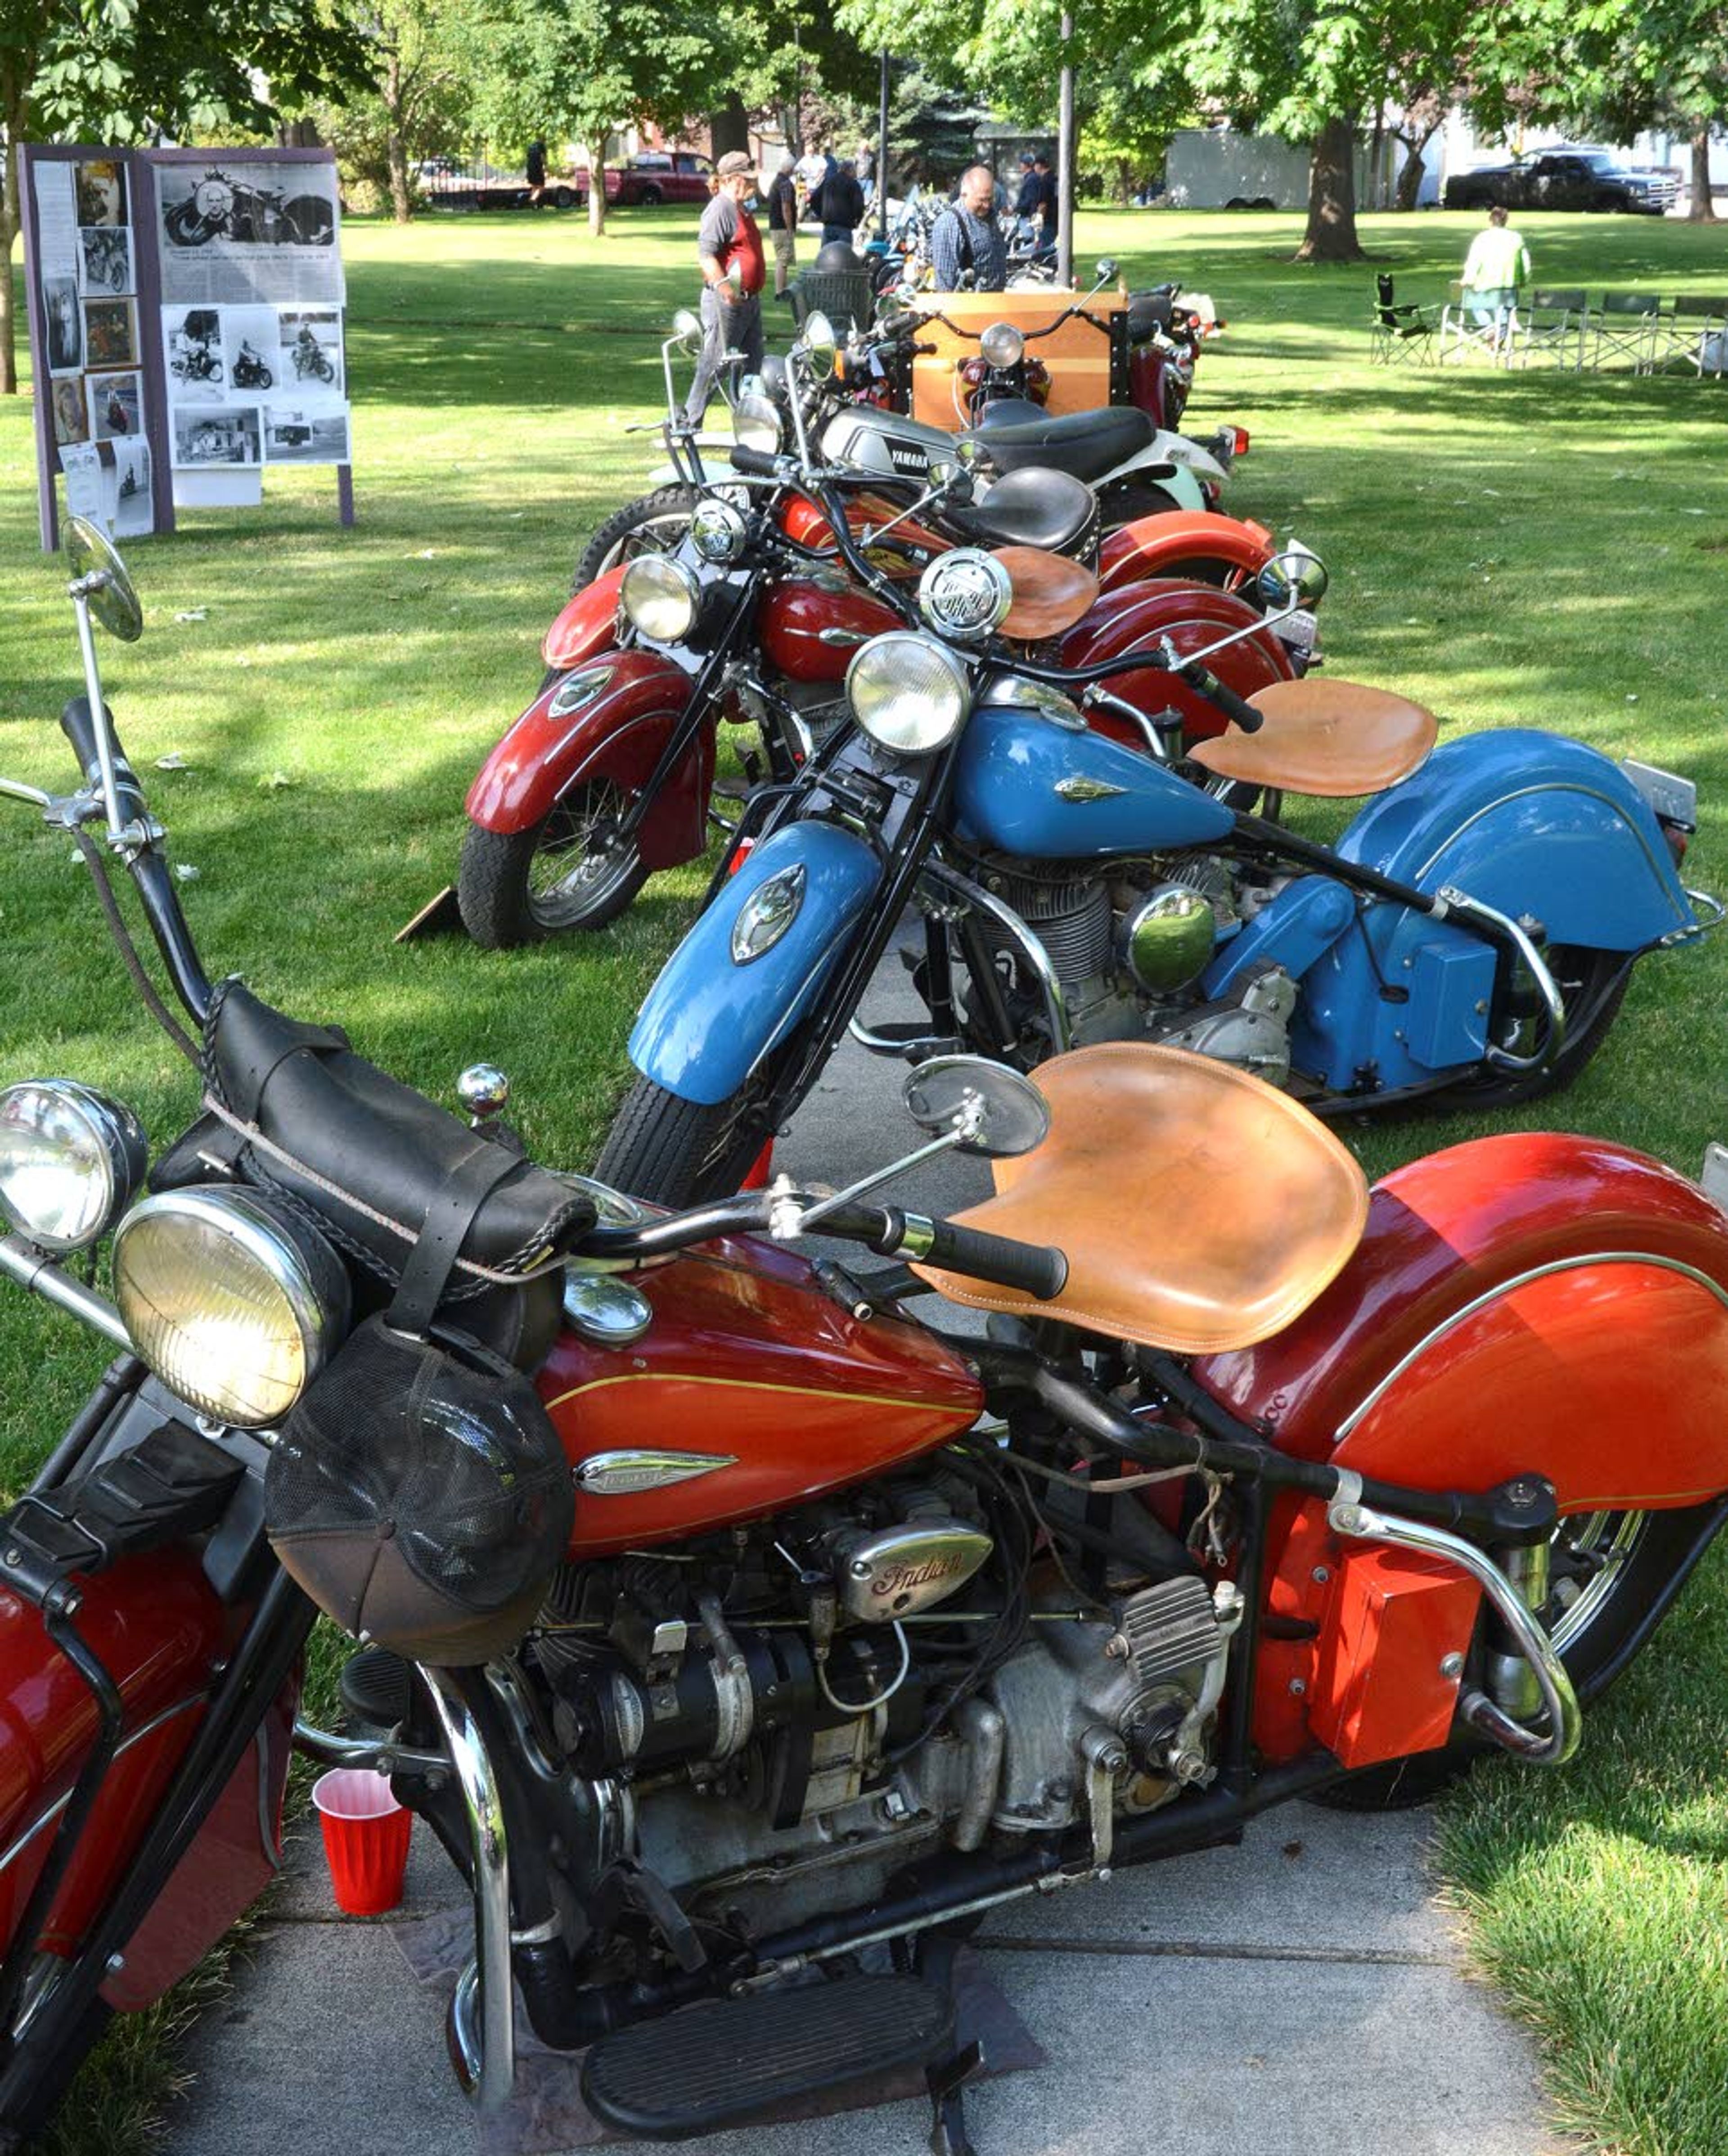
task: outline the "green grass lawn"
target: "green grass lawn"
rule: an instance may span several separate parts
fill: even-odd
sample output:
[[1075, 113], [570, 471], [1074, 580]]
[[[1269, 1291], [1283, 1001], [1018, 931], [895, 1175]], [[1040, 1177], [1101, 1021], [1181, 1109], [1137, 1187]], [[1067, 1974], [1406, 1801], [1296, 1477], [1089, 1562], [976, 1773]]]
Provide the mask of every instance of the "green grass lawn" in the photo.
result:
[[[627, 1024], [699, 886], [696, 870], [664, 879], [609, 936], [496, 957], [452, 938], [397, 948], [392, 932], [453, 874], [468, 780], [540, 674], [536, 645], [586, 533], [657, 461], [657, 444], [622, 429], [659, 410], [660, 326], [692, 294], [695, 211], [619, 213], [597, 244], [575, 217], [430, 218], [405, 231], [358, 222], [346, 229], [357, 526], [341, 531], [329, 472], [268, 473], [263, 511], [190, 512], [178, 536], [131, 550], [149, 626], [140, 646], [109, 649], [110, 701], [182, 862], [197, 872], [183, 893], [208, 962], [306, 1017], [344, 1022], [366, 1052], [447, 1101], [456, 1070], [483, 1054], [512, 1072], [516, 1118], [542, 1158], [573, 1167], [590, 1158], [624, 1076]], [[1204, 355], [1190, 424], [1237, 420], [1254, 431], [1229, 505], [1316, 547], [1334, 572], [1325, 613], [1329, 667], [1430, 702], [1451, 728], [1537, 724], [1690, 773], [1704, 801], [1690, 879], [1728, 886], [1727, 384], [1686, 378], [1372, 368], [1366, 362], [1371, 270], [1298, 268], [1291, 217], [1130, 212], [1083, 215], [1079, 259], [1115, 254], [1136, 283], [1177, 275], [1213, 293], [1230, 328]], [[1603, 2146], [1656, 2153], [1728, 2149], [1727, 1880], [1728, 1573], [1711, 1563], [1617, 1701], [1591, 1719], [1582, 1760], [1558, 1778], [1488, 1768], [1446, 1813], [1445, 1852], [1492, 1973], [1552, 2046], [1554, 2084], [1571, 2117]], [[4, 844], [0, 1080], [50, 1071], [93, 1080], [136, 1104], [158, 1141], [182, 1128], [195, 1103], [190, 1077], [134, 1003], [69, 848], [14, 810]], [[1721, 1085], [1728, 943], [1648, 962], [1606, 1050], [1573, 1091], [1530, 1119], [1625, 1138], [1690, 1171], [1728, 1122]], [[59, 788], [70, 773], [54, 715], [78, 683], [69, 617], [54, 567], [37, 552], [29, 410], [0, 410], [0, 770]], [[1522, 219], [1541, 284], [1728, 290], [1728, 232], [1614, 218]], [[68, 1322], [15, 1292], [0, 1297], [0, 1483], [13, 1486], [53, 1438], [105, 1356]], [[1365, 240], [1408, 299], [1441, 299], [1479, 218], [1428, 214], [1364, 220]], [[1500, 1125], [1432, 1116], [1351, 1133], [1372, 1169]]]

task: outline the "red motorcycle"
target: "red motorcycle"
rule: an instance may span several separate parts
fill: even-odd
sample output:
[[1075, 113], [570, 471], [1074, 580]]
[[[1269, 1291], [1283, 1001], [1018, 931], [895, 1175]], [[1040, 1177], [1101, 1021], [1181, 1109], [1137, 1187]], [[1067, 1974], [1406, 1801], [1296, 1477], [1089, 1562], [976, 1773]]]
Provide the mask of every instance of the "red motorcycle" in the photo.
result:
[[[1296, 1795], [1373, 1806], [1436, 1787], [1485, 1746], [1556, 1765], [1576, 1749], [1587, 1705], [1645, 1644], [1728, 1509], [1728, 1219], [1705, 1192], [1646, 1158], [1593, 1138], [1510, 1135], [1450, 1148], [1367, 1188], [1351, 1154], [1291, 1101], [1229, 1067], [1138, 1043], [1078, 1050], [1027, 1081], [968, 1057], [915, 1070], [907, 1105], [931, 1137], [900, 1168], [958, 1146], [992, 1158], [997, 1194], [950, 1222], [867, 1199], [886, 1173], [824, 1199], [789, 1185], [669, 1216], [531, 1164], [494, 1121], [472, 1129], [358, 1057], [339, 1029], [294, 1021], [201, 968], [149, 808], [104, 704], [86, 616], [135, 634], [141, 621], [118, 557], [76, 519], [69, 525], [87, 684], [62, 717], [84, 775], [69, 798], [3, 783], [79, 844], [124, 939], [105, 856], [126, 863], [181, 1004], [197, 1029], [198, 1119], [150, 1170], [135, 1120], [92, 1089], [49, 1080], [0, 1091], [0, 1270], [114, 1342], [120, 1357], [0, 1527], [0, 1689], [8, 1732], [0, 1808], [0, 2150], [24, 2146], [111, 2016], [154, 1999], [240, 1914], [275, 1862], [288, 1749], [386, 1770], [472, 1890], [474, 1947], [450, 2007], [452, 2061], [482, 2107], [510, 2092], [519, 2010], [551, 2049], [578, 2052], [591, 2112], [628, 2136], [693, 2137], [906, 2065], [926, 2070], [942, 2146], [965, 2146], [953, 1953], [988, 1909], [1236, 1838], [1249, 1818]], [[295, 1727], [302, 1646], [318, 1609], [368, 1645], [344, 1675], [350, 1734]], [[1017, 1321], [989, 1338], [948, 1337], [905, 1307], [930, 1291]], [[808, 1262], [788, 1245], [814, 1231], [892, 1260], [879, 1271]], [[111, 1302], [71, 1267], [111, 1235]], [[464, 1089], [476, 1113], [502, 1105], [495, 1072]], [[152, 986], [151, 1007], [189, 1054], [194, 1046]]]

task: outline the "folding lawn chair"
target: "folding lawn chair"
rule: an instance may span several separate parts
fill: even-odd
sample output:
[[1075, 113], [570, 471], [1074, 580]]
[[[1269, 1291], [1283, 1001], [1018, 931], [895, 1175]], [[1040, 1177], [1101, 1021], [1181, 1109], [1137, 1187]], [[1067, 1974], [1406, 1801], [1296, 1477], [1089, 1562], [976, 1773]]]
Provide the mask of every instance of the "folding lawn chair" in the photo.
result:
[[1577, 370], [1582, 367], [1585, 331], [1587, 316], [1586, 294], [1582, 289], [1536, 289], [1532, 291], [1529, 304], [1519, 319], [1515, 352], [1519, 365], [1527, 367], [1533, 357], [1551, 358], [1558, 364]]
[[1654, 364], [1663, 371], [1676, 366], [1689, 367], [1697, 374], [1723, 374], [1725, 357], [1728, 357], [1728, 295], [1684, 295], [1674, 297], [1667, 315], [1660, 319]]
[[1390, 365], [1402, 362], [1423, 363], [1433, 358], [1437, 326], [1432, 308], [1414, 303], [1395, 303], [1393, 275], [1382, 272], [1375, 277], [1377, 296], [1371, 324], [1370, 362]]
[[1591, 365], [1593, 369], [1628, 359], [1638, 372], [1649, 372], [1654, 368], [1661, 304], [1659, 295], [1622, 291], [1604, 293], [1596, 317]]
[[1493, 290], [1466, 290], [1459, 280], [1453, 281], [1451, 298], [1442, 312], [1438, 357], [1441, 362], [1481, 357], [1498, 365], [1509, 365], [1520, 328], [1518, 295], [1512, 287]]

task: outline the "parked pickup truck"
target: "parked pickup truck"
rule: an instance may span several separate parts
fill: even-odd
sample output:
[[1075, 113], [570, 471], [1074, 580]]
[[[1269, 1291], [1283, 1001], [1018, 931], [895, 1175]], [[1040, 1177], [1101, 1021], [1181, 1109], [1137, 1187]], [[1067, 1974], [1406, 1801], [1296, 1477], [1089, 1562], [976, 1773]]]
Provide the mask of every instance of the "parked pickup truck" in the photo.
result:
[[[710, 195], [710, 160], [697, 153], [681, 151], [674, 152], [642, 152], [604, 169], [605, 195], [608, 205], [655, 206], [664, 203], [707, 203]], [[577, 169], [571, 182], [581, 199], [585, 203], [590, 183], [589, 170], [584, 166]]]
[[1480, 168], [1448, 180], [1443, 204], [1449, 209], [1485, 208], [1497, 203], [1508, 208], [1592, 212], [1619, 211], [1664, 215], [1676, 198], [1678, 183], [1671, 172], [1634, 169], [1623, 165], [1614, 153], [1605, 149], [1561, 146], [1496, 167]]

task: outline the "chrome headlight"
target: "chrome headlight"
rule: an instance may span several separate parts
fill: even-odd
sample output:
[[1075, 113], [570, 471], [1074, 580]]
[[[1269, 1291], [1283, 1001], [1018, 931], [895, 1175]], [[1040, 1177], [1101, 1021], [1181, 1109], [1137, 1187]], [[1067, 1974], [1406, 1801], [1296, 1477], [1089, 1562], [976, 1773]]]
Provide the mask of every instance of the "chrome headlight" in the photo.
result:
[[1022, 331], [1015, 326], [1006, 322], [998, 322], [986, 327], [980, 338], [979, 348], [982, 356], [992, 369], [1006, 369], [1018, 364], [1023, 357], [1025, 340]]
[[629, 621], [639, 633], [655, 643], [676, 644], [683, 641], [695, 624], [700, 598], [700, 588], [694, 572], [685, 565], [664, 554], [639, 556], [628, 566], [620, 588], [621, 603]]
[[87, 1248], [109, 1232], [141, 1183], [147, 1164], [147, 1146], [142, 1128], [128, 1108], [74, 1081], [52, 1080], [16, 1084], [0, 1092], [0, 1211], [13, 1227], [43, 1250], [59, 1255]]
[[702, 500], [692, 513], [690, 528], [693, 543], [705, 561], [720, 566], [736, 561], [742, 555], [747, 542], [747, 526], [740, 511], [728, 502], [711, 497]]
[[314, 1228], [275, 1213], [250, 1192], [200, 1187], [148, 1198], [126, 1216], [115, 1236], [111, 1267], [116, 1304], [136, 1353], [169, 1389], [212, 1420], [241, 1427], [263, 1427], [279, 1422], [317, 1375], [348, 1328], [350, 1297], [346, 1273], [331, 1246]]
[[966, 642], [985, 640], [1002, 624], [1013, 605], [1013, 587], [1010, 573], [993, 554], [977, 547], [958, 547], [938, 557], [925, 572], [919, 584], [918, 600], [921, 617], [940, 634]]
[[742, 448], [768, 454], [777, 454], [782, 444], [782, 421], [775, 406], [765, 394], [747, 393], [741, 396], [733, 412], [733, 431], [736, 442]]
[[875, 639], [859, 649], [847, 672], [847, 693], [857, 721], [871, 739], [895, 753], [910, 756], [931, 755], [946, 746], [959, 733], [971, 707], [971, 685], [964, 665], [957, 656], [936, 642], [910, 632], [894, 632]]

